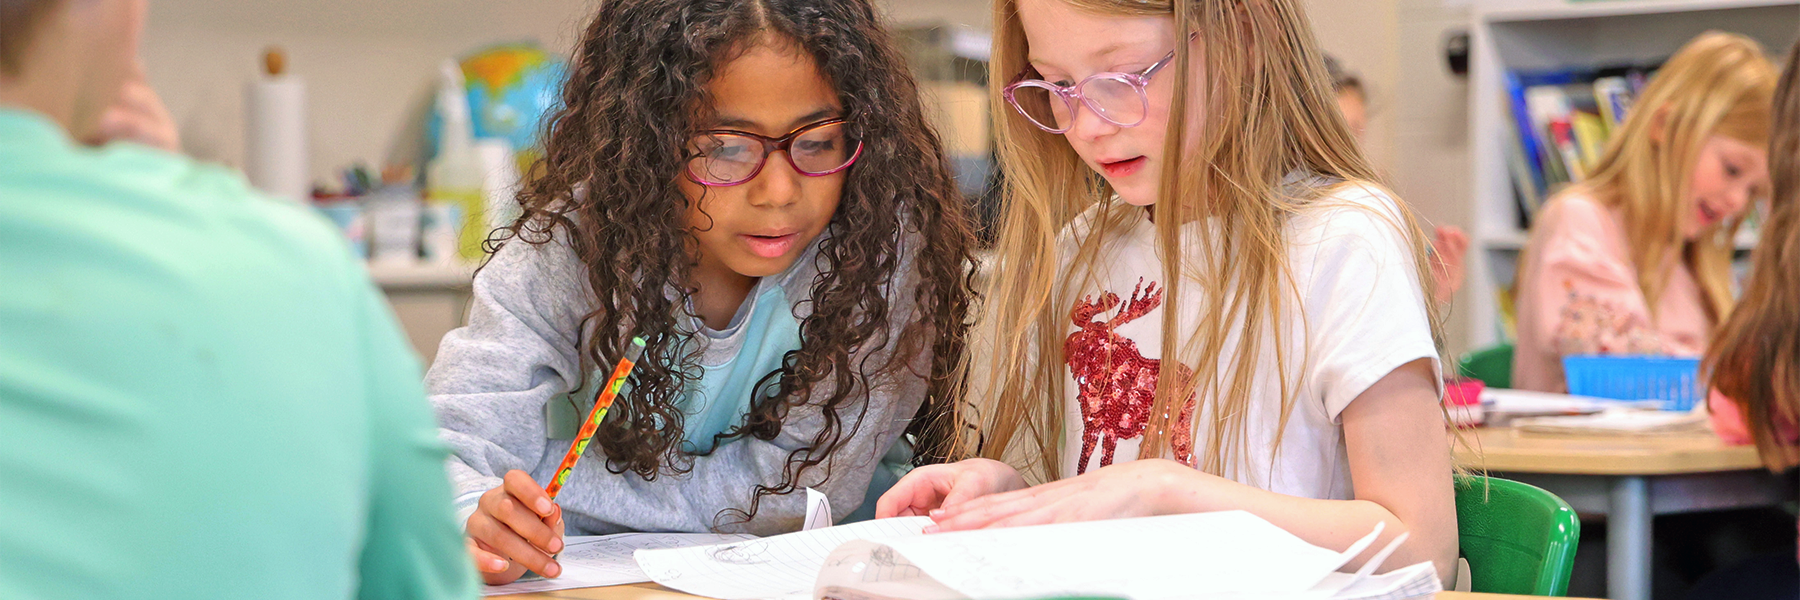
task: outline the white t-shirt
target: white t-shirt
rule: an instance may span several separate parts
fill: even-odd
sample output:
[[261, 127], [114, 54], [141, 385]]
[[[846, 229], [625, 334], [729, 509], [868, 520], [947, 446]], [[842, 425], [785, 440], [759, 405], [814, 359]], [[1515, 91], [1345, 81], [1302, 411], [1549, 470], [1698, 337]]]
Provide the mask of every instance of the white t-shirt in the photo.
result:
[[[1402, 365], [1426, 357], [1439, 369], [1422, 289], [1406, 237], [1401, 234], [1395, 200], [1362, 186], [1346, 186], [1293, 215], [1287, 225], [1290, 267], [1299, 305], [1288, 309], [1283, 342], [1289, 382], [1298, 381], [1297, 395], [1278, 453], [1274, 447], [1280, 392], [1272, 336], [1264, 337], [1262, 367], [1255, 373], [1240, 460], [1226, 462], [1226, 476], [1242, 483], [1288, 495], [1325, 499], [1353, 498], [1339, 414], [1368, 387]], [[1127, 224], [1110, 232], [1095, 261], [1093, 284], [1074, 296], [1065, 348], [1065, 435], [1062, 458], [1064, 477], [1137, 458], [1158, 377], [1162, 349], [1163, 269], [1156, 248], [1155, 227], [1144, 210], [1118, 205]], [[1193, 436], [1174, 435], [1168, 457], [1196, 465], [1210, 434], [1210, 419], [1194, 414]], [[1181, 287], [1183, 327], [1197, 327], [1206, 290], [1190, 280]], [[1064, 257], [1072, 256], [1076, 232], [1086, 232], [1099, 210], [1098, 206], [1076, 220], [1064, 234]], [[1198, 221], [1183, 235], [1192, 261], [1199, 258]], [[1228, 369], [1239, 345], [1235, 332], [1226, 341], [1220, 370]], [[1084, 273], [1068, 273], [1071, 282], [1081, 282]]]

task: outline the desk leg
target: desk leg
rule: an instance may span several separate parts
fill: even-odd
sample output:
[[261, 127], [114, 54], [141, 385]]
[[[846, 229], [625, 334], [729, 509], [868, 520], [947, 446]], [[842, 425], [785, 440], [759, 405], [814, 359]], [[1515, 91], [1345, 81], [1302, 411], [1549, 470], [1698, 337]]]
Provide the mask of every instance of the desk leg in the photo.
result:
[[1641, 476], [1620, 476], [1612, 479], [1607, 525], [1608, 592], [1612, 600], [1649, 600], [1652, 550], [1651, 534], [1652, 516], [1646, 479]]

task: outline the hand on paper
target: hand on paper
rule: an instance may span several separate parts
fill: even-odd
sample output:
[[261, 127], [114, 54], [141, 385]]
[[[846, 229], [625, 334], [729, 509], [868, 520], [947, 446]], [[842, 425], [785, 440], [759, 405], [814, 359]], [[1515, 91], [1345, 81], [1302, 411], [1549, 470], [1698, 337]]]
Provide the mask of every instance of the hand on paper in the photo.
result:
[[510, 583], [523, 575], [527, 568], [551, 579], [561, 574], [561, 568], [553, 556], [563, 549], [563, 521], [560, 509], [531, 477], [523, 471], [513, 470], [505, 474], [503, 485], [485, 492], [480, 498], [477, 509], [469, 518], [466, 525], [470, 553], [485, 582], [491, 585]]
[[1149, 516], [1167, 513], [1160, 501], [1178, 488], [1192, 488], [1206, 485], [1208, 476], [1173, 460], [1152, 459], [1133, 461], [1109, 466], [1075, 477], [1019, 490], [989, 495], [929, 512], [936, 525], [925, 528], [926, 532], [951, 531]]
[[122, 86], [117, 99], [104, 112], [96, 129], [85, 143], [96, 147], [116, 141], [129, 141], [171, 152], [180, 152], [178, 128], [159, 97], [146, 80], [141, 64], [137, 64]]
[[1016, 470], [1001, 462], [988, 459], [969, 459], [951, 463], [925, 466], [915, 469], [905, 476], [877, 501], [876, 518], [903, 516], [922, 516], [933, 510], [955, 505], [991, 494], [1021, 489], [1026, 486]]

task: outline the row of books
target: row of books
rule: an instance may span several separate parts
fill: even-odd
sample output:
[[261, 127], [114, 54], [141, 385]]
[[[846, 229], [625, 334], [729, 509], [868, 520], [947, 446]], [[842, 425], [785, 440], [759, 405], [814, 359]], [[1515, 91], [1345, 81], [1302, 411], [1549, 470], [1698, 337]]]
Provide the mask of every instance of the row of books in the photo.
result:
[[1622, 66], [1593, 69], [1571, 69], [1509, 72], [1506, 78], [1507, 98], [1513, 120], [1507, 161], [1519, 209], [1519, 228], [1528, 228], [1533, 214], [1543, 201], [1562, 187], [1583, 180], [1601, 157], [1615, 128], [1622, 123], [1635, 98], [1641, 93], [1655, 67]]

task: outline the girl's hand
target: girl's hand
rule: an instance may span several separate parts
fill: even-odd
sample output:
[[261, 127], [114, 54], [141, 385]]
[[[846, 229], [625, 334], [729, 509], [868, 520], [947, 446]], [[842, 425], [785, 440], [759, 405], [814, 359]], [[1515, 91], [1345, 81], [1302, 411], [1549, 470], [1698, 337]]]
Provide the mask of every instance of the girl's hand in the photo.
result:
[[1464, 231], [1454, 226], [1441, 226], [1436, 228], [1432, 248], [1435, 258], [1431, 264], [1439, 303], [1448, 303], [1464, 283], [1466, 253], [1470, 245], [1470, 239]]
[[503, 485], [485, 492], [480, 498], [477, 509], [469, 518], [466, 525], [470, 551], [478, 570], [490, 586], [513, 582], [528, 569], [553, 579], [562, 573], [553, 555], [563, 549], [563, 522], [560, 509], [531, 477], [523, 471], [514, 470], [505, 474]]
[[149, 86], [140, 62], [134, 66], [132, 72], [119, 91], [119, 96], [103, 114], [97, 128], [85, 143], [92, 146], [101, 146], [114, 141], [130, 141], [170, 152], [179, 152], [180, 146], [178, 129], [168, 111], [154, 90]]
[[951, 531], [1149, 516], [1179, 512], [1194, 512], [1168, 506], [1168, 499], [1196, 495], [1196, 489], [1207, 484], [1206, 475], [1172, 460], [1148, 459], [1108, 466], [1083, 475], [1012, 492], [990, 495], [931, 512], [936, 524], [926, 528], [926, 532]]
[[1017, 472], [1010, 466], [995, 460], [976, 458], [945, 464], [929, 465], [912, 470], [878, 500], [876, 518], [925, 515], [939, 509], [960, 504], [982, 496], [1025, 488], [1025, 484]]

